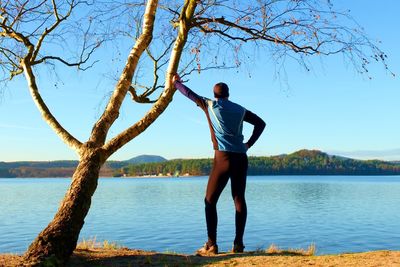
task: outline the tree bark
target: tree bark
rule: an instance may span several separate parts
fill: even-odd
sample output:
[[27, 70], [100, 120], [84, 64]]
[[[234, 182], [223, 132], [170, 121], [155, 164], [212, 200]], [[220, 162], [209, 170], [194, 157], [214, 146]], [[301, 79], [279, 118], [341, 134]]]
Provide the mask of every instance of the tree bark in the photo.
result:
[[31, 94], [33, 100], [37, 107], [40, 112], [43, 119], [65, 143], [74, 149], [79, 153], [82, 143], [71, 134], [64, 128], [62, 126], [58, 121], [53, 115], [47, 106], [40, 94], [32, 68], [29, 61], [29, 57], [25, 57], [21, 64], [23, 68], [26, 79], [28, 83], [28, 87]]
[[178, 33], [177, 39], [176, 39], [173, 50], [171, 53], [168, 67], [166, 72], [165, 85], [164, 91], [152, 107], [146, 114], [146, 115], [137, 122], [119, 134], [104, 145], [104, 148], [107, 158], [119, 149], [144, 131], [162, 114], [172, 100], [173, 95], [176, 89], [174, 87], [172, 83], [172, 77], [177, 71], [182, 53], [187, 40], [187, 37], [190, 30], [193, 17], [197, 4], [197, 0], [186, 0], [180, 14]]
[[96, 190], [100, 168], [104, 161], [103, 153], [101, 149], [91, 148], [86, 148], [74, 174], [70, 188], [66, 194], [54, 218], [49, 224], [38, 236], [30, 246], [24, 256], [24, 266], [63, 266], [72, 254], [76, 246], [81, 228], [83, 228], [84, 220], [89, 210], [92, 196]]
[[90, 141], [98, 145], [103, 145], [107, 137], [108, 131], [119, 115], [119, 111], [123, 101], [131, 85], [133, 76], [140, 58], [142, 54], [149, 45], [153, 37], [154, 22], [158, 4], [158, 0], [149, 0], [146, 5], [146, 9], [143, 18], [142, 33], [137, 40], [128, 57], [127, 62], [113, 93], [102, 115], [93, 128]]
[[74, 173], [72, 183], [55, 216], [49, 224], [38, 236], [30, 246], [24, 256], [24, 266], [63, 266], [72, 254], [76, 246], [84, 220], [89, 210], [92, 196], [96, 190], [99, 173], [101, 167], [109, 155], [106, 156], [102, 147], [106, 138], [109, 129], [118, 116], [120, 106], [128, 90], [139, 59], [141, 55], [151, 42], [155, 16], [158, 0], [149, 0], [146, 5], [143, 26], [143, 32], [135, 44], [128, 58], [125, 68], [110, 100], [103, 114], [99, 120], [94, 126], [89, 140], [86, 144], [82, 144], [60, 126], [45, 105], [39, 94], [31, 67], [28, 62], [24, 62], [23, 66], [32, 96], [42, 114], [42, 116], [56, 131], [63, 140], [77, 150], [80, 156], [80, 161], [78, 166]]

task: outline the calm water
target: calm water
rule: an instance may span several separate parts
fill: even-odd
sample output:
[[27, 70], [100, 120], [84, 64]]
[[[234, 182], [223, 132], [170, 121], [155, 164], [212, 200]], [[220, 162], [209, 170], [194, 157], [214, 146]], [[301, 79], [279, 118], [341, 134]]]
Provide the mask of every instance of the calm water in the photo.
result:
[[[400, 177], [340, 177], [336, 176], [324, 177], [310, 177], [304, 176], [284, 177], [249, 177], [247, 191], [248, 213], [248, 222], [245, 235], [245, 243], [248, 250], [267, 247], [273, 243], [283, 248], [292, 247], [306, 247], [313, 241], [316, 245], [318, 254], [388, 249], [393, 250], [400, 250]], [[87, 239], [95, 236], [97, 240], [115, 241], [127, 247], [150, 250], [192, 253], [206, 240], [205, 225], [203, 210], [204, 189], [208, 180], [204, 177], [197, 178], [151, 179], [101, 179], [80, 237]], [[0, 252], [23, 252], [34, 238], [47, 224], [52, 218], [58, 207], [59, 203], [70, 183], [70, 179], [0, 179]], [[218, 205], [219, 215], [219, 245], [221, 250], [230, 250], [234, 235], [234, 211], [229, 184], [223, 194]]]

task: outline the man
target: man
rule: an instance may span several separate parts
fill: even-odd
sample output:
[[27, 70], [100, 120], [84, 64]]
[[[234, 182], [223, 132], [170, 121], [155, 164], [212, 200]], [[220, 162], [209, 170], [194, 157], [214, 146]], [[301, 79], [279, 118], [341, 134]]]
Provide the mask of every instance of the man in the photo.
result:
[[[215, 85], [213, 89], [215, 100], [211, 100], [200, 96], [184, 85], [178, 74], [175, 74], [173, 78], [174, 86], [184, 95], [193, 101], [205, 112], [209, 126], [214, 149], [215, 150], [213, 166], [207, 185], [205, 200], [205, 211], [207, 228], [208, 240], [203, 247], [198, 250], [196, 254], [204, 256], [218, 254], [217, 237], [217, 214], [216, 205], [220, 195], [225, 187], [230, 177], [231, 180], [231, 189], [236, 211], [235, 217], [236, 235], [234, 241], [232, 252], [237, 253], [243, 252], [244, 248], [243, 239], [247, 215], [247, 208], [245, 198], [245, 191], [248, 162], [246, 152], [257, 140], [265, 128], [265, 122], [255, 114], [247, 110], [241, 106], [228, 100], [229, 94], [229, 87], [224, 83], [219, 83]], [[243, 143], [243, 137], [242, 133], [243, 121], [246, 121], [254, 126], [252, 134], [247, 142]]]

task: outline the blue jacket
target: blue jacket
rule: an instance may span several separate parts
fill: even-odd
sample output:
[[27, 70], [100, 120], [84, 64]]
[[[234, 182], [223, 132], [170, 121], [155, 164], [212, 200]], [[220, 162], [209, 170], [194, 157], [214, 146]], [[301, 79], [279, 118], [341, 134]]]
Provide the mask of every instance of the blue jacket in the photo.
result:
[[[196, 103], [205, 113], [208, 121], [214, 149], [221, 151], [241, 153], [246, 153], [248, 147], [250, 147], [254, 144], [261, 134], [265, 127], [265, 122], [255, 114], [247, 110], [241, 106], [235, 103], [230, 101], [226, 98], [219, 98], [214, 101], [198, 95], [180, 82], [176, 80], [175, 86], [181, 93]], [[244, 138], [242, 133], [243, 125], [243, 120], [254, 125], [253, 133], [247, 143], [243, 143]]]

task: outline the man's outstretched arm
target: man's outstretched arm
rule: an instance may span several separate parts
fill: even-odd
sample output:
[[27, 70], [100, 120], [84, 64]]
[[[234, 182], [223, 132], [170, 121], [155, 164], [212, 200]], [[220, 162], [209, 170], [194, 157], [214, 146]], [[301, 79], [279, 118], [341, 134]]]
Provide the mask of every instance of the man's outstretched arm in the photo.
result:
[[246, 144], [247, 148], [249, 148], [254, 145], [254, 144], [258, 139], [262, 133], [266, 125], [266, 123], [259, 117], [255, 114], [247, 110], [246, 111], [244, 117], [244, 121], [245, 121], [253, 125], [254, 127], [251, 137], [249, 139]]
[[183, 84], [178, 74], [175, 74], [173, 78], [173, 83], [176, 89], [188, 98], [194, 102], [199, 106], [202, 108], [204, 108], [205, 104], [204, 98], [198, 95], [189, 88]]

